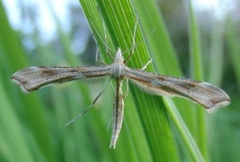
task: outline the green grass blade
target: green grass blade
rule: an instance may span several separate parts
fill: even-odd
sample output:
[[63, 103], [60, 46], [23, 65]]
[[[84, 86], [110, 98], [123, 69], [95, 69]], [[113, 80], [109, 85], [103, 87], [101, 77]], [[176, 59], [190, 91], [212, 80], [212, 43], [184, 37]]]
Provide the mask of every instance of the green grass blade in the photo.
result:
[[[6, 90], [7, 97], [11, 99], [11, 104], [16, 112], [16, 114], [20, 116], [19, 123], [22, 130], [27, 134], [26, 130], [31, 132], [31, 136], [33, 137], [32, 142], [27, 141], [31, 143], [25, 143], [26, 145], [29, 144], [29, 146], [22, 146], [28, 148], [34, 148], [37, 144], [37, 148], [36, 148], [41, 156], [48, 157], [49, 161], [54, 161], [54, 155], [52, 152], [50, 141], [48, 133], [41, 108], [40, 100], [39, 96], [35, 95], [34, 94], [28, 97], [20, 92], [18, 88], [12, 83], [10, 79], [15, 70], [21, 67], [22, 69], [27, 63], [27, 62], [24, 56], [24, 53], [17, 38], [17, 36], [10, 26], [3, 8], [2, 3], [0, 3], [0, 19], [1, 23], [0, 42], [0, 47], [3, 54], [1, 54], [1, 69], [5, 69], [5, 72], [1, 72], [1, 79], [4, 87], [8, 88], [7, 92]], [[15, 131], [15, 127], [10, 128], [12, 134], [16, 135]], [[16, 151], [19, 148], [15, 148]], [[12, 138], [8, 140], [13, 140]]]
[[[149, 43], [149, 48], [151, 52], [151, 56], [153, 56], [156, 67], [161, 73], [171, 75], [180, 76], [182, 75], [175, 51], [169, 37], [168, 33], [161, 15], [160, 11], [157, 11], [155, 2], [151, 1], [145, 3], [142, 1], [134, 1], [136, 5], [137, 12], [142, 19], [142, 26], [147, 39]], [[183, 128], [187, 128], [183, 122], [178, 123], [178, 121], [182, 121], [177, 110], [173, 108], [172, 110], [167, 106], [169, 113], [181, 136], [184, 140], [186, 145], [190, 152], [194, 160], [195, 159], [201, 160], [203, 159], [198, 149], [194, 143], [194, 140], [187, 130], [186, 133]], [[193, 117], [191, 115], [192, 107], [189, 101], [179, 100], [175, 103], [179, 108], [182, 107], [182, 114], [185, 120], [190, 127], [190, 128], [194, 128]], [[156, 29], [152, 35], [148, 35], [154, 29]], [[174, 104], [171, 101], [169, 104], [170, 105]], [[164, 99], [165, 103], [166, 102], [170, 101]], [[188, 141], [186, 137], [189, 137]], [[186, 154], [188, 154], [186, 150]]]
[[211, 47], [210, 55], [211, 53], [210, 61], [210, 65], [209, 80], [208, 78], [209, 82], [210, 83], [216, 86], [221, 86], [222, 79], [224, 70], [224, 34], [223, 30], [224, 32], [223, 26], [224, 28], [224, 22], [219, 21], [218, 23], [217, 19], [214, 24], [213, 22], [211, 33]]
[[179, 113], [177, 112], [176, 107], [172, 101], [168, 98], [166, 98], [165, 97], [164, 102], [168, 108], [168, 112], [169, 112], [171, 117], [172, 117], [173, 122], [175, 123], [178, 130], [183, 140], [191, 155], [195, 162], [196, 161], [205, 161], [196, 143], [189, 130], [185, 124]]
[[159, 10], [155, 1], [151, 0], [147, 2], [146, 4], [144, 0], [134, 0], [133, 2], [136, 7], [136, 11], [139, 17], [139, 20], [141, 24], [146, 39], [148, 43], [149, 50], [151, 53], [151, 57], [155, 58], [154, 59], [153, 62], [155, 65], [155, 69], [162, 74], [164, 74], [176, 76], [180, 76], [182, 75], [176, 53], [169, 36], [167, 29], [160, 11]]
[[[27, 132], [24, 132], [25, 128], [24, 127], [21, 123], [21, 119], [18, 118], [14, 109], [15, 108], [11, 103], [9, 100], [7, 93], [1, 81], [0, 86], [1, 91], [0, 94], [0, 100], [4, 102], [1, 103], [0, 124], [1, 128], [0, 135], [1, 147], [0, 152], [1, 152], [0, 156], [3, 161], [23, 161], [30, 162], [35, 161], [33, 156], [32, 154], [31, 145], [29, 145], [29, 141], [27, 137]], [[0, 74], [0, 79], [3, 80], [3, 76], [1, 75]]]
[[[90, 111], [68, 127], [63, 126], [69, 121], [88, 107], [101, 90], [104, 85], [94, 81], [88, 84], [78, 81], [60, 85], [48, 87], [26, 95], [21, 92], [18, 87], [11, 82], [10, 78], [15, 71], [28, 66], [39, 65], [77, 65], [82, 66], [81, 62], [88, 64], [84, 59], [94, 57], [95, 53], [83, 52], [83, 55], [74, 53], [72, 45], [78, 24], [76, 18], [82, 15], [72, 5], [69, 13], [74, 17], [69, 17], [72, 28], [67, 32], [62, 30], [59, 16], [54, 9], [57, 3], [47, 3], [52, 19], [57, 29], [55, 37], [47, 43], [42, 41], [38, 31], [42, 30], [37, 22], [38, 16], [32, 14], [28, 17], [31, 12], [27, 5], [18, 7], [27, 11], [22, 18], [29, 21], [31, 31], [27, 34], [20, 30], [16, 32], [10, 26], [3, 6], [0, 0], [0, 98], [1, 102], [0, 127], [0, 161], [67, 161], [71, 162], [78, 161], [197, 161], [224, 161], [228, 160], [236, 162], [239, 157], [238, 132], [239, 118], [238, 107], [239, 103], [237, 87], [240, 87], [239, 45], [238, 30], [234, 19], [229, 19], [226, 23], [227, 32], [224, 34], [224, 23], [212, 22], [211, 31], [205, 32], [210, 36], [211, 42], [207, 44], [208, 40], [204, 33], [200, 34], [191, 3], [187, 3], [190, 50], [191, 74], [193, 79], [206, 80], [215, 85], [221, 85], [225, 70], [227, 74], [227, 83], [223, 83], [223, 89], [228, 92], [232, 102], [230, 107], [210, 115], [206, 114], [207, 121], [202, 107], [197, 106], [190, 101], [176, 98], [172, 99], [158, 96], [152, 96], [137, 88], [130, 83], [128, 95], [125, 99], [125, 114], [122, 129], [115, 150], [108, 148], [111, 137], [111, 127], [107, 128], [112, 116], [113, 93], [115, 89], [115, 83], [109, 85], [94, 107]], [[162, 14], [158, 6], [162, 4], [152, 0], [147, 1], [141, 0], [80, 0], [81, 4], [90, 26], [100, 52], [99, 57], [107, 64], [111, 64], [113, 61], [106, 52], [106, 47], [109, 47], [108, 51], [114, 58], [117, 47], [121, 47], [125, 59], [131, 54], [132, 42], [137, 16], [138, 21], [134, 54], [126, 66], [140, 69], [153, 57], [153, 62], [147, 66], [146, 71], [175, 76], [183, 76], [176, 48], [172, 44], [168, 29], [165, 24]], [[35, 46], [31, 50], [24, 45], [26, 39]], [[126, 92], [126, 84], [124, 83], [123, 91]], [[225, 47], [224, 40], [225, 34], [227, 39]], [[225, 55], [224, 52], [226, 45], [228, 49]], [[201, 47], [200, 40], [206, 47]], [[89, 45], [91, 51], [96, 49]]]
[[[126, 108], [125, 109], [125, 120], [127, 123], [129, 130], [127, 130], [132, 138], [130, 143], [134, 144], [133, 151], [128, 152], [134, 154], [135, 158], [157, 161], [162, 161], [177, 160], [178, 158], [176, 151], [176, 144], [174, 144], [173, 138], [167, 116], [166, 111], [162, 108], [163, 104], [160, 98], [155, 96], [150, 96], [140, 91], [134, 87], [130, 86], [130, 93], [128, 97], [125, 101]], [[104, 53], [106, 46], [102, 41], [104, 38], [104, 33], [103, 26], [101, 22], [101, 13], [106, 26], [106, 31], [108, 31], [108, 42], [110, 47], [114, 49], [120, 47], [124, 51], [132, 47], [132, 43], [134, 28], [136, 21], [136, 17], [129, 1], [107, 1], [97, 1], [97, 6], [94, 7], [94, 3], [92, 4], [88, 1], [80, 1], [84, 10], [93, 32], [97, 41], [103, 57], [105, 60], [109, 57]], [[141, 42], [136, 46], [134, 55], [132, 57], [128, 65], [137, 68], [141, 68], [145, 63], [149, 61], [149, 57], [143, 37], [141, 34], [140, 28], [137, 28], [136, 37], [136, 43]], [[125, 145], [121, 145], [121, 139], [123, 135], [124, 131], [122, 131], [117, 145], [117, 149], [127, 150], [127, 147], [121, 148]], [[128, 115], [134, 113], [138, 112], [139, 116]], [[130, 96], [136, 102], [131, 104]], [[125, 59], [129, 53], [124, 54]], [[152, 69], [151, 64], [147, 69]], [[136, 125], [142, 126], [136, 129]], [[99, 19], [96, 20], [97, 14]], [[114, 57], [116, 53], [112, 53]], [[136, 121], [141, 122], [136, 124]], [[136, 105], [129, 107], [129, 105]], [[99, 11], [97, 8], [98, 5]]]
[[235, 26], [234, 25], [233, 20], [230, 19], [232, 18], [228, 18], [227, 22], [226, 20], [227, 28], [227, 43], [229, 50], [230, 58], [233, 65], [234, 71], [236, 76], [238, 87], [240, 87], [240, 63], [239, 65], [240, 56], [239, 54], [240, 48], [239, 44], [240, 40], [239, 41], [237, 30]]
[[[189, 3], [189, 29], [190, 49], [190, 54], [191, 72], [192, 78], [196, 80], [203, 80], [203, 76], [202, 57], [201, 52], [199, 32], [198, 29], [197, 24], [193, 10], [192, 5], [190, 0]], [[196, 117], [191, 121], [196, 124], [192, 130], [193, 130], [193, 134], [204, 157], [206, 158], [207, 156], [206, 142], [205, 121], [204, 109], [200, 106], [197, 105], [195, 111], [192, 112], [192, 116]], [[193, 114], [196, 113], [196, 115]]]

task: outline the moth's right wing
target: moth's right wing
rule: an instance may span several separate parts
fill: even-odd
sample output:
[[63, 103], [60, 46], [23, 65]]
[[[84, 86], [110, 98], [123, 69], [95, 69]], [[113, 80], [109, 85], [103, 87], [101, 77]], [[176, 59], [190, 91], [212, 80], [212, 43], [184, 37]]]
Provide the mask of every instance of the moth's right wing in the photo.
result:
[[41, 66], [32, 66], [34, 67], [30, 67], [23, 69], [22, 69], [13, 74], [11, 78], [13, 82], [17, 83], [23, 91], [27, 93], [34, 90], [37, 90], [47, 85], [55, 83], [62, 83], [74, 80], [89, 78], [99, 77], [108, 75], [109, 71], [109, 66], [91, 67], [61, 67]]

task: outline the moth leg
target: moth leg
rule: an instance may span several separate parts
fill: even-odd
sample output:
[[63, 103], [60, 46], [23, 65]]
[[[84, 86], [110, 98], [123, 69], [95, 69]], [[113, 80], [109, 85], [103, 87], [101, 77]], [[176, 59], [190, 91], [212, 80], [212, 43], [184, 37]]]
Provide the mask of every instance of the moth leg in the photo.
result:
[[109, 130], [113, 121], [112, 117], [108, 123], [107, 130]]
[[130, 54], [127, 58], [124, 63], [125, 65], [127, 63], [134, 53], [134, 51], [136, 43], [135, 41], [137, 29], [138, 23], [138, 17], [139, 16], [135, 15], [136, 17], [136, 21], [134, 27], [133, 35], [132, 44], [132, 49]]
[[93, 101], [85, 110], [70, 121], [66, 124], [64, 125], [67, 126], [74, 122], [75, 121], [87, 112], [94, 106], [95, 106], [95, 104], [96, 102], [103, 93], [107, 87], [110, 82], [111, 78], [110, 78], [107, 83], [101, 91]]
[[[92, 27], [95, 31], [101, 41], [105, 46], [106, 48], [106, 52], [108, 56], [109, 54], [109, 56], [113, 61], [114, 59], [114, 58], [109, 51], [109, 50], [113, 51], [115, 50], [112, 50], [112, 49], [108, 47], [108, 42], [106, 28], [102, 15], [99, 9], [100, 8], [98, 8], [101, 18], [102, 26], [103, 24], [104, 39], [103, 39], [101, 35], [97, 30], [95, 26], [90, 22], [92, 21], [88, 22], [90, 23]], [[96, 42], [96, 39], [95, 40]]]
[[123, 99], [128, 96], [129, 88], [129, 83], [127, 78], [126, 81], [126, 87], [125, 94], [123, 94]]
[[104, 20], [101, 13], [100, 14], [103, 27], [104, 35], [104, 43], [106, 47], [106, 52], [113, 61], [114, 59], [110, 52], [109, 51], [110, 48], [108, 46], [108, 39], [107, 35], [106, 26], [104, 22]]
[[96, 53], [95, 61], [101, 64], [106, 65], [103, 61], [99, 59], [99, 48], [97, 48]]
[[146, 69], [148, 65], [152, 62], [152, 58], [140, 69], [142, 70]]

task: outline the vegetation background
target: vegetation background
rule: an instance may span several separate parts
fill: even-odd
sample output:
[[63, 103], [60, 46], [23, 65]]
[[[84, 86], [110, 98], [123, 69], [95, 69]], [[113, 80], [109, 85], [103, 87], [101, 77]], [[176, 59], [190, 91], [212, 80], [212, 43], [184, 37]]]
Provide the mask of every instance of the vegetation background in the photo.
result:
[[[215, 15], [214, 9], [199, 12], [190, 1], [150, 1], [134, 0], [130, 1], [112, 0], [80, 0], [79, 3], [75, 3], [66, 7], [68, 11], [67, 23], [62, 23], [56, 10], [59, 2], [46, 1], [46, 9], [51, 13], [52, 23], [55, 29], [51, 38], [46, 31], [52, 27], [39, 21], [41, 16], [38, 6], [33, 2], [17, 1], [19, 11], [9, 11], [17, 14], [22, 24], [19, 29], [10, 24], [10, 16], [7, 12], [7, 7], [0, 1], [0, 107], [0, 161], [20, 161], [24, 162], [41, 161], [53, 162], [58, 161], [165, 161], [239, 161], [240, 157], [239, 125], [240, 121], [239, 103], [240, 63], [239, 10], [240, 2], [235, 2], [227, 10], [221, 10]], [[98, 65], [95, 61], [96, 49], [99, 48], [103, 61], [111, 64], [111, 60], [106, 54], [106, 44], [103, 43], [104, 33], [107, 33], [108, 46], [113, 50], [120, 46], [123, 52], [132, 47], [132, 40], [137, 16], [139, 24], [137, 27], [135, 52], [128, 65], [129, 67], [140, 68], [153, 57], [153, 63], [145, 70], [158, 73], [206, 81], [223, 89], [228, 93], [231, 99], [230, 105], [212, 114], [207, 114], [203, 108], [184, 99], [171, 99], [163, 97], [150, 95], [131, 85], [128, 96], [125, 100], [125, 116], [121, 133], [115, 150], [108, 148], [111, 135], [111, 129], [107, 129], [111, 119], [113, 95], [114, 91], [114, 81], [107, 89], [97, 103], [96, 108], [92, 109], [72, 125], [65, 127], [66, 123], [90, 105], [101, 89], [106, 81], [94, 81], [89, 83], [78, 81], [56, 86], [45, 88], [27, 95], [22, 93], [17, 86], [10, 81], [12, 74], [19, 69], [30, 66], [45, 65], [64, 65], [75, 66]], [[93, 35], [98, 42], [96, 47]], [[218, 6], [223, 7], [224, 3]], [[126, 52], [125, 57], [130, 53]]]

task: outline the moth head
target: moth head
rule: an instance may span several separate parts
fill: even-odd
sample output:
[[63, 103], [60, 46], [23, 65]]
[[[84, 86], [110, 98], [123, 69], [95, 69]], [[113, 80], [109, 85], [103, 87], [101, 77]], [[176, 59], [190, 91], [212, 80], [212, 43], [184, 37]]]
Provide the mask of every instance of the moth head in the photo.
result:
[[118, 63], [120, 62], [124, 62], [124, 59], [122, 55], [121, 49], [118, 47], [114, 61], [115, 63], [119, 62]]

